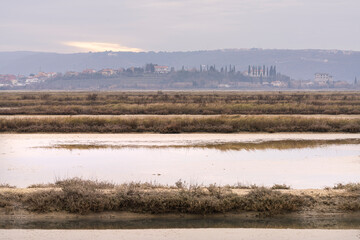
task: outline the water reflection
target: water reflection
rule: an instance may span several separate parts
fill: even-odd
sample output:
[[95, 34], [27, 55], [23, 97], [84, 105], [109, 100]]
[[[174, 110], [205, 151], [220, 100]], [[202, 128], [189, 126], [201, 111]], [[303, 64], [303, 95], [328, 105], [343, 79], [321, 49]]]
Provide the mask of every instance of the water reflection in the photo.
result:
[[180, 134], [176, 135], [144, 134], [0, 134], [0, 183], [6, 183], [20, 187], [25, 187], [32, 184], [53, 182], [58, 178], [82, 177], [88, 179], [97, 179], [119, 183], [135, 181], [146, 182], [152, 182], [172, 185], [180, 179], [191, 184], [210, 184], [215, 183], [219, 185], [242, 183], [246, 185], [252, 184], [270, 186], [274, 184], [284, 184], [289, 185], [293, 188], [322, 188], [337, 183], [360, 182], [360, 134], [220, 134]]
[[0, 219], [0, 229], [88, 229], [155, 229], [178, 228], [283, 228], [300, 229], [304, 228], [309, 229], [360, 229], [360, 218], [358, 214], [350, 214], [345, 216], [339, 217], [330, 216], [314, 217], [308, 219], [294, 218], [285, 216], [266, 218], [248, 218], [233, 216], [207, 217], [201, 216], [185, 217], [157, 217], [138, 219], [118, 219], [82, 218], [70, 220], [62, 219], [44, 219], [40, 220], [32, 219], [20, 219], [8, 220]]
[[339, 145], [360, 144], [360, 139], [336, 139], [332, 140], [287, 140], [271, 141], [249, 142], [237, 142], [215, 143], [210, 143], [202, 144], [196, 143], [189, 145], [154, 145], [128, 144], [122, 145], [100, 144], [93, 143], [89, 144], [56, 144], [51, 146], [39, 147], [40, 148], [56, 149], [79, 150], [106, 149], [113, 149], [136, 148], [162, 149], [171, 148], [187, 148], [214, 149], [222, 151], [235, 151], [246, 150], [248, 151], [274, 149], [278, 150], [297, 149], [316, 148], [329, 146], [334, 145]]

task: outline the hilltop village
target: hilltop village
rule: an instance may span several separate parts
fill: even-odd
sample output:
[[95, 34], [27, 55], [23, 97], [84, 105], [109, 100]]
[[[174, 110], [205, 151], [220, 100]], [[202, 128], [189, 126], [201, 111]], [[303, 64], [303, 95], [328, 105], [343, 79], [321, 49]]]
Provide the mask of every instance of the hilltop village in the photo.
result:
[[277, 70], [276, 66], [248, 66], [248, 69], [244, 71], [238, 71], [234, 65], [217, 67], [214, 65], [200, 65], [197, 69], [196, 67], [190, 68], [183, 67], [177, 70], [173, 67], [149, 63], [142, 67], [116, 68], [117, 69], [109, 68], [99, 70], [91, 69], [84, 69], [82, 72], [70, 71], [64, 73], [52, 72], [40, 72], [26, 76], [22, 75], [0, 74], [0, 89], [9, 90], [16, 90], [27, 89], [31, 90], [42, 89], [74, 90], [79, 89], [114, 89], [208, 89], [270, 89], [274, 88], [289, 89], [349, 89], [360, 88], [360, 86], [356, 78], [353, 83], [333, 79], [331, 75], [327, 73], [314, 73], [314, 79], [306, 80], [297, 80], [282, 74]]

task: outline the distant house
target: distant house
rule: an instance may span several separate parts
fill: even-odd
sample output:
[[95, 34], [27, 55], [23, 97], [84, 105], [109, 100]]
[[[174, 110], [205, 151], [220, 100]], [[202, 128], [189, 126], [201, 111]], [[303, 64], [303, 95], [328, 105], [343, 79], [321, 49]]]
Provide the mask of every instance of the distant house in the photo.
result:
[[38, 78], [34, 77], [30, 77], [26, 79], [25, 84], [39, 83], [42, 81]]
[[49, 72], [47, 73], [48, 77], [56, 77], [57, 75], [57, 73], [55, 72]]
[[163, 74], [168, 73], [170, 72], [170, 68], [167, 66], [154, 66], [154, 72], [159, 74]]
[[15, 80], [17, 79], [15, 75], [9, 74], [5, 74], [7, 75], [0, 75], [0, 80], [6, 81], [10, 81]]
[[46, 72], [48, 73], [44, 72], [39, 72], [38, 74], [33, 77], [35, 77], [40, 79], [44, 79], [43, 80], [47, 78], [49, 78], [54, 77], [58, 74], [54, 72]]
[[314, 82], [318, 85], [328, 85], [333, 83], [333, 77], [327, 73], [316, 73], [314, 78]]
[[84, 74], [92, 74], [96, 73], [96, 70], [92, 69], [86, 69], [81, 72]]
[[39, 72], [38, 74], [33, 77], [38, 78], [43, 78], [47, 77], [47, 74], [44, 72]]
[[286, 83], [279, 81], [272, 81], [271, 84], [273, 87], [286, 87], [287, 86]]
[[103, 69], [98, 72], [104, 76], [110, 76], [115, 74], [115, 71], [112, 69]]
[[17, 83], [17, 79], [15, 75], [7, 74], [5, 75], [0, 75], [0, 82], [1, 86], [12, 85], [16, 84]]
[[65, 73], [65, 77], [72, 77], [77, 76], [80, 74], [77, 72], [73, 71], [69, 71]]

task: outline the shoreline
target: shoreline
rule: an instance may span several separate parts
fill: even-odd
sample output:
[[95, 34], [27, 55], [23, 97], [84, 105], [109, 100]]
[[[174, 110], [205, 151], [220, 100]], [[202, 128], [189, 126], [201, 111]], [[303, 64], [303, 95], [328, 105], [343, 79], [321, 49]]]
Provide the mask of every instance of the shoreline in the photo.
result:
[[32, 213], [21, 211], [16, 211], [9, 215], [0, 210], [0, 229], [30, 229], [34, 228], [39, 229], [167, 229], [171, 228], [175, 229], [190, 228], [196, 229], [201, 228], [262, 228], [285, 229], [360, 229], [360, 212], [346, 213], [320, 213], [316, 212], [296, 213], [288, 213], [270, 217], [266, 216], [260, 216], [256, 213], [232, 213], [209, 215], [183, 214], [179, 215], [173, 214], [164, 214], [156, 215], [126, 212], [113, 212], [95, 213], [84, 215], [61, 212], [51, 213]]

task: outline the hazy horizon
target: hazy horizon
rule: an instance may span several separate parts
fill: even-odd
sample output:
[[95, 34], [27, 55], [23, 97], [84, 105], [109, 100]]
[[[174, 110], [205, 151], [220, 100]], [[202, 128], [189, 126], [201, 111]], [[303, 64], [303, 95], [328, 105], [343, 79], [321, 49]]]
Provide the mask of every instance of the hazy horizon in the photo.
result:
[[326, 49], [306, 48], [302, 49], [302, 48], [295, 49], [285, 48], [222, 48], [224, 49], [219, 48], [219, 49], [193, 50], [189, 50], [167, 51], [151, 51], [153, 50], [145, 51], [140, 51], [136, 52], [132, 51], [115, 51], [111, 50], [99, 51], [86, 51], [70, 52], [66, 52], [44, 51], [36, 51], [28, 50], [0, 51], [0, 52], [4, 53], [9, 52], [9, 53], [14, 52], [25, 52], [44, 53], [65, 54], [69, 54], [90, 53], [103, 53], [107, 52], [120, 53], [177, 53], [196, 52], [217, 51], [243, 51], [260, 50], [269, 51], [273, 50], [280, 51], [319, 51], [330, 52], [334, 51], [347, 52], [360, 52], [360, 50], [335, 49]]
[[3, 12], [1, 16], [0, 30], [4, 33], [0, 41], [0, 52], [23, 51], [65, 53], [116, 51], [139, 52], [175, 52], [228, 49], [286, 49], [293, 50], [314, 49], [356, 51], [360, 51], [360, 29], [357, 22], [360, 6], [360, 2], [356, 0], [344, 0], [340, 2], [335, 0], [227, 0], [223, 1], [217, 0], [180, 0], [131, 0], [116, 1], [112, 0], [95, 1], [81, 0], [74, 1], [66, 0], [58, 2], [39, 0], [29, 1], [21, 0], [15, 1], [5, 0], [2, 5]]

